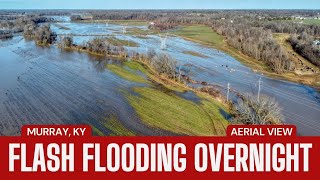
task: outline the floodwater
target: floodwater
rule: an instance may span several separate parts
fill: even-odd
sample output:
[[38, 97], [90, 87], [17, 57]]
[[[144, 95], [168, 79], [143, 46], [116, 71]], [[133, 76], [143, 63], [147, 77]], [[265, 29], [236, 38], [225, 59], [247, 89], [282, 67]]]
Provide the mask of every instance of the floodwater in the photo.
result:
[[[5, 42], [0, 43], [0, 76], [1, 80], [0, 89], [0, 117], [2, 121], [0, 125], [0, 133], [5, 134], [11, 134], [11, 132], [18, 132], [22, 124], [50, 123], [55, 124], [89, 123], [98, 127], [103, 121], [103, 117], [114, 115], [126, 126], [139, 134], [148, 135], [170, 135], [170, 133], [153, 129], [142, 124], [122, 94], [120, 89], [130, 89], [130, 87], [140, 85], [121, 79], [104, 68], [106, 63], [111, 63], [107, 60], [98, 60], [84, 53], [70, 52], [63, 52], [54, 47], [46, 48], [36, 46], [32, 43], [15, 36], [11, 43]], [[168, 54], [176, 59], [179, 64], [192, 64], [192, 79], [220, 85], [224, 94], [228, 83], [234, 91], [242, 93], [252, 93], [257, 94], [259, 77], [261, 80], [261, 93], [275, 98], [280, 104], [287, 123], [297, 125], [299, 135], [320, 135], [320, 94], [314, 89], [308, 86], [269, 78], [254, 72], [230, 56], [217, 50], [202, 46], [175, 36], [168, 36], [166, 44], [166, 50], [160, 50], [161, 39], [156, 35], [149, 35], [145, 38], [121, 34], [123, 29], [122, 25], [61, 22], [68, 30], [53, 26], [53, 30], [60, 34], [73, 34], [76, 43], [81, 43], [96, 36], [116, 36], [121, 39], [134, 41], [140, 46], [127, 48], [144, 53], [151, 49]], [[207, 57], [199, 57], [186, 54], [186, 50], [199, 53]], [[186, 94], [187, 98], [196, 100], [196, 98]], [[137, 28], [146, 29], [146, 26], [133, 26]], [[98, 129], [107, 134], [108, 129]]]
[[105, 134], [110, 134], [110, 130], [103, 126], [106, 122], [105, 118], [112, 117], [117, 117], [125, 127], [140, 135], [174, 135], [171, 133], [149, 127], [143, 124], [136, 115], [134, 110], [129, 104], [123, 94], [123, 90], [127, 90], [131, 87], [141, 85], [120, 78], [106, 69], [105, 67], [107, 63], [112, 63], [112, 60], [102, 59], [98, 59], [83, 53], [61, 51], [55, 47], [41, 47], [35, 46], [33, 42], [21, 40], [19, 42], [0, 48], [1, 57], [0, 62], [0, 76], [1, 80], [0, 91], [0, 131], [1, 135], [15, 135], [20, 133], [20, 129], [23, 124], [91, 124]]

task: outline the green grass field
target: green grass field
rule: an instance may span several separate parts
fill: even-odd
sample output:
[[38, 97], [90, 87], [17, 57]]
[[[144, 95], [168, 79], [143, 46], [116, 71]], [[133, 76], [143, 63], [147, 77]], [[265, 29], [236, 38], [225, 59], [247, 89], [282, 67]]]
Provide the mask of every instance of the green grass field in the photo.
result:
[[320, 25], [320, 19], [306, 19], [308, 20], [303, 20], [304, 25], [305, 24], [309, 24], [312, 25], [312, 24], [316, 25]]
[[117, 46], [121, 46], [134, 47], [138, 47], [138, 44], [133, 41], [127, 40], [125, 40], [117, 39], [113, 37], [111, 38], [107, 38], [107, 41], [112, 45]]
[[140, 83], [148, 83], [148, 81], [146, 79], [139, 75], [124, 68], [120, 66], [112, 64], [108, 64], [107, 67], [108, 69], [114, 73], [122, 78], [127, 80], [130, 81]]
[[127, 34], [132, 35], [138, 35], [142, 38], [147, 38], [147, 35], [154, 34], [157, 32], [155, 31], [147, 29], [149, 30], [147, 30], [139, 28], [133, 27], [129, 28], [127, 28]]
[[101, 125], [98, 127], [91, 125], [92, 130], [93, 134], [93, 135], [98, 136], [105, 136], [105, 134], [99, 129], [101, 128], [105, 128], [107, 129], [109, 133], [108, 135], [111, 136], [133, 136], [135, 135], [134, 132], [133, 132], [125, 127], [123, 125], [116, 117], [112, 116], [113, 117], [107, 118], [103, 121], [105, 122], [101, 122]]
[[123, 63], [125, 64], [124, 65], [135, 71], [139, 71], [147, 75], [149, 75], [149, 73], [146, 69], [146, 68], [143, 67], [140, 63], [133, 61], [127, 61]]
[[130, 103], [135, 109], [137, 113], [144, 123], [152, 127], [158, 128], [173, 132], [180, 134], [201, 136], [220, 135], [225, 135], [225, 130], [228, 123], [223, 116], [220, 111], [225, 109], [222, 105], [212, 100], [203, 98], [200, 105], [172, 94], [168, 94], [160, 90], [145, 87], [143, 88], [134, 88], [134, 91], [141, 96], [128, 96]]
[[[108, 69], [120, 77], [129, 81], [140, 83], [148, 83], [148, 81], [143, 77], [134, 72], [134, 70], [132, 69], [133, 71], [130, 71], [126, 69], [123, 67], [113, 64], [108, 64], [107, 67]], [[138, 66], [136, 65], [130, 65], [131, 67], [134, 66]]]
[[105, 123], [104, 124], [104, 125], [107, 129], [111, 131], [110, 137], [111, 136], [134, 136], [135, 134], [131, 131], [122, 125], [121, 122], [114, 117], [109, 118], [111, 119], [107, 119]]
[[223, 37], [214, 32], [210, 27], [206, 26], [202, 26], [198, 25], [200, 26], [185, 26], [181, 28], [174, 32], [174, 34], [187, 38], [189, 38], [203, 43], [207, 45], [214, 46], [219, 46], [223, 45]]

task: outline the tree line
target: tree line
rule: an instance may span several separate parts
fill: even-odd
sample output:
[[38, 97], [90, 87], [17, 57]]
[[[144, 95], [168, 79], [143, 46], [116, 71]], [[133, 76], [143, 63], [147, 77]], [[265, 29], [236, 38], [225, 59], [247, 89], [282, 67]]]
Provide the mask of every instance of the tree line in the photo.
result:
[[275, 72], [280, 73], [291, 71], [294, 69], [295, 65], [292, 61], [290, 61], [287, 54], [277, 42], [273, 39], [272, 34], [270, 30], [266, 30], [261, 27], [253, 27], [248, 23], [244, 20], [235, 20], [231, 21], [221, 20], [217, 20], [212, 23], [212, 27], [217, 33], [226, 37], [228, 44], [232, 46], [247, 55], [264, 62]]
[[294, 34], [290, 37], [289, 41], [295, 51], [308, 60], [315, 65], [319, 67], [320, 67], [320, 46], [314, 43], [314, 38], [305, 32], [302, 33], [297, 35], [298, 34]]
[[[37, 15], [28, 15], [24, 16], [13, 16], [15, 17], [14, 20], [1, 20], [0, 23], [0, 39], [11, 38], [12, 38], [14, 33], [18, 33], [23, 32], [26, 36], [26, 34], [31, 35], [31, 32], [25, 32], [27, 31], [34, 31], [37, 26], [42, 23], [50, 22], [52, 19], [45, 17], [44, 17]], [[32, 32], [34, 36], [34, 34], [36, 32]]]

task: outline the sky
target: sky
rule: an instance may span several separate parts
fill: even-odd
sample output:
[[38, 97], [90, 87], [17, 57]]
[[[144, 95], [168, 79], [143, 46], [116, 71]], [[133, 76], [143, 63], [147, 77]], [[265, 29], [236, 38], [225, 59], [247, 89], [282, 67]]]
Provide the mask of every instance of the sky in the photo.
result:
[[320, 0], [0, 0], [0, 9], [320, 9]]

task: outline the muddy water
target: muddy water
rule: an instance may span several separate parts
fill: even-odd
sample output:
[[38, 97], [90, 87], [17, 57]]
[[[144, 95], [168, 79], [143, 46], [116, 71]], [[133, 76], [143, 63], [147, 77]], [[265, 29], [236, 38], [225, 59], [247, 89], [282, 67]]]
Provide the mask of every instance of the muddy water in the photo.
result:
[[141, 123], [134, 111], [128, 103], [124, 95], [122, 90], [127, 90], [131, 87], [140, 85], [125, 80], [108, 71], [104, 66], [108, 63], [112, 63], [112, 60], [106, 59], [97, 59], [84, 53], [70, 52], [63, 52], [54, 47], [36, 47], [33, 42], [22, 41], [0, 48], [1, 57], [0, 60], [0, 76], [1, 80], [0, 87], [0, 131], [1, 135], [15, 135], [20, 133], [20, 127], [24, 124], [91, 124], [107, 135], [111, 132], [102, 125], [107, 121], [104, 119], [112, 116], [120, 120], [125, 127], [140, 135], [172, 135], [169, 133], [148, 127]]
[[[117, 35], [117, 38], [134, 41], [140, 45], [136, 48], [127, 48], [144, 53], [150, 49], [154, 49], [159, 52], [167, 53], [173, 57], [181, 64], [192, 64], [193, 68], [192, 77], [196, 80], [217, 84], [223, 87], [222, 91], [226, 93], [227, 84], [230, 83], [232, 89], [237, 92], [244, 93], [252, 93], [257, 94], [258, 90], [258, 82], [261, 77], [261, 93], [275, 98], [279, 103], [282, 108], [282, 111], [285, 117], [286, 123], [298, 125], [298, 133], [302, 135], [320, 135], [320, 94], [315, 89], [308, 86], [270, 78], [266, 77], [262, 74], [256, 73], [252, 70], [246, 67], [230, 56], [217, 50], [205, 47], [193, 42], [187, 41], [175, 36], [169, 36], [167, 40], [167, 50], [160, 50], [160, 46], [161, 42], [159, 36], [155, 35], [150, 35], [145, 38], [140, 38], [136, 36], [123, 35], [119, 34], [123, 28], [119, 25], [106, 26], [102, 24], [94, 24], [90, 29], [88, 24], [67, 23], [66, 25], [71, 28], [70, 32], [76, 32], [79, 34], [96, 34]], [[191, 51], [199, 53], [207, 57], [197, 57], [184, 53], [187, 51]], [[82, 41], [84, 37], [79, 36], [74, 38], [77, 41]], [[135, 28], [145, 29], [147, 27], [139, 26]], [[85, 39], [91, 38], [88, 35]], [[79, 29], [82, 31], [77, 31]]]

